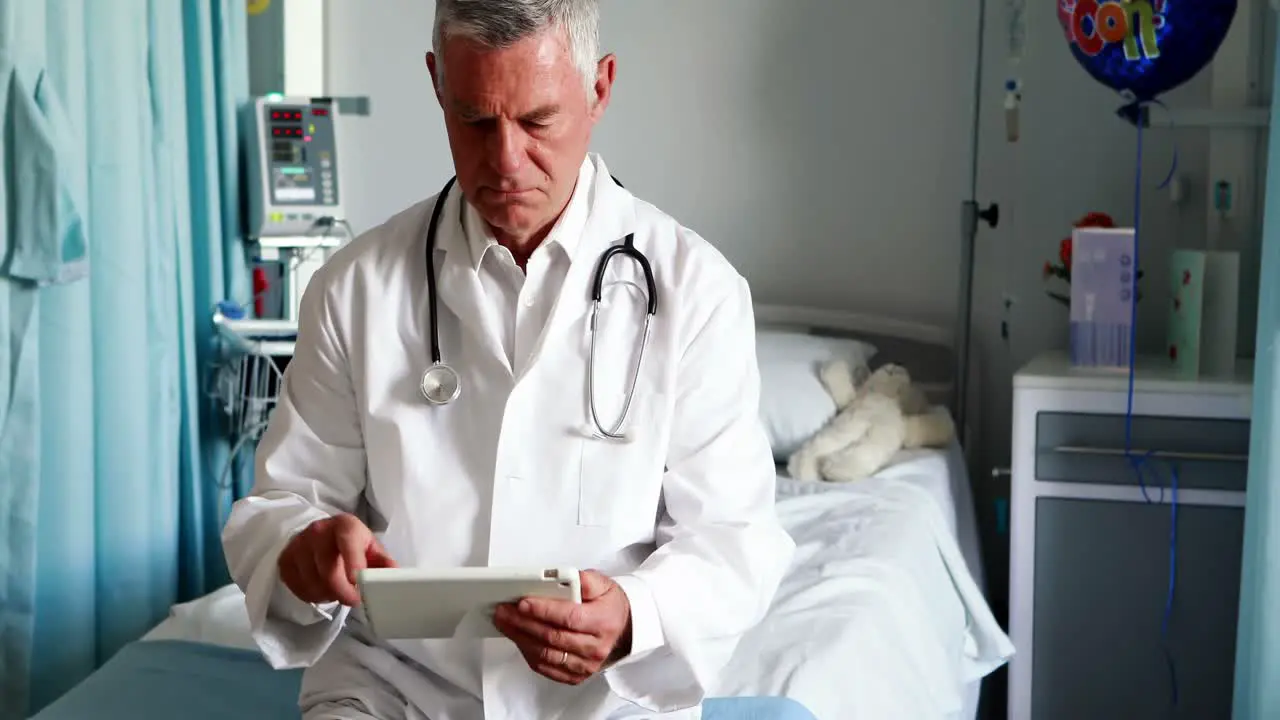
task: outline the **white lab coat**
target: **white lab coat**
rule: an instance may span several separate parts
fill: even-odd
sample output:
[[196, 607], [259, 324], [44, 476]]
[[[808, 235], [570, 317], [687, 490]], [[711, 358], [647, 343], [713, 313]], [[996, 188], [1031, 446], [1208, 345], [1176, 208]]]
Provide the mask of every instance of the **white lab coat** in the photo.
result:
[[[598, 156], [595, 165], [586, 229], [573, 251], [569, 272], [531, 361], [515, 374], [483, 309], [482, 291], [459, 220], [463, 193], [455, 186], [443, 210], [436, 251], [441, 355], [461, 374], [461, 396], [445, 408], [428, 405], [419, 394], [419, 378], [430, 363], [425, 235], [434, 197], [401, 213], [342, 249], [311, 280], [303, 301], [296, 352], [269, 428], [259, 444], [255, 490], [235, 506], [223, 534], [231, 574], [244, 591], [255, 639], [276, 668], [305, 666], [302, 707], [351, 695], [384, 704], [383, 711], [441, 720], [559, 718], [699, 717], [698, 706], [740, 638], [766, 612], [795, 547], [774, 514], [774, 463], [760, 422], [752, 305], [748, 286], [718, 251], [691, 231], [615, 184]], [[565, 686], [535, 675], [508, 640], [384, 641], [371, 638], [356, 609], [311, 607], [280, 584], [276, 559], [291, 536], [316, 519], [344, 511], [361, 514], [400, 566], [572, 566], [598, 569], [619, 581], [633, 605], [633, 654], [581, 686]], [[631, 412], [634, 440], [624, 444], [591, 438], [586, 390], [590, 282], [602, 252], [631, 232], [652, 266], [658, 289], [657, 313]], [[632, 261], [611, 262], [597, 340], [597, 402], [605, 420], [615, 418], [636, 357], [641, 329], [643, 276]]]

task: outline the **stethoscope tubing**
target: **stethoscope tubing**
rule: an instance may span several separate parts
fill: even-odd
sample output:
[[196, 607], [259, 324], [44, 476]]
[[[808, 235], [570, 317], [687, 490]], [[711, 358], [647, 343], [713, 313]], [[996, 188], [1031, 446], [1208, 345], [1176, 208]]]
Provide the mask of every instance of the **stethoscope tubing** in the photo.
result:
[[434, 205], [426, 238], [426, 248], [425, 252], [427, 269], [429, 320], [431, 331], [430, 335], [431, 357], [433, 364], [441, 364], [442, 357], [441, 353], [437, 320], [438, 316], [436, 283], [437, 279], [435, 268], [434, 256], [439, 222], [448, 193], [456, 181], [456, 175], [447, 181]]
[[[656, 315], [658, 307], [656, 281], [648, 258], [634, 246], [634, 232], [627, 235], [622, 243], [610, 246], [601, 254], [591, 282], [591, 297], [592, 307], [589, 327], [591, 336], [588, 363], [588, 392], [591, 415], [598, 435], [612, 439], [627, 439], [626, 434], [621, 432], [628, 416], [649, 338], [652, 318]], [[610, 261], [619, 255], [631, 258], [641, 266], [647, 292], [646, 315], [637, 363], [632, 375], [626, 400], [618, 421], [611, 430], [606, 430], [598, 415], [595, 401], [594, 372], [596, 322], [602, 298], [604, 278]], [[448, 194], [456, 181], [456, 175], [447, 181], [435, 202], [426, 234], [425, 253], [428, 289], [428, 306], [430, 329], [430, 345], [432, 365], [424, 374], [420, 386], [424, 397], [434, 405], [445, 405], [455, 399], [461, 390], [458, 373], [443, 362], [439, 339], [437, 279], [434, 260], [439, 224]], [[434, 370], [441, 370], [453, 383], [452, 392], [441, 398], [434, 398], [428, 388], [428, 381]], [[613, 177], [614, 182], [623, 188], [623, 184]]]

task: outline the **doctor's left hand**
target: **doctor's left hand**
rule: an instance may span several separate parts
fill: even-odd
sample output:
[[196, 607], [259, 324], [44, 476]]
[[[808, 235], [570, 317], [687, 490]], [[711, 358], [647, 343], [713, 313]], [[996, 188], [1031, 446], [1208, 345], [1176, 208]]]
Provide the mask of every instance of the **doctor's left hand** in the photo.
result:
[[600, 671], [606, 664], [625, 656], [629, 652], [631, 620], [629, 600], [620, 585], [598, 571], [588, 570], [580, 573], [582, 604], [552, 598], [526, 597], [518, 603], [499, 605], [494, 616], [495, 627], [516, 644], [531, 669], [554, 681], [574, 685], [581, 683]]

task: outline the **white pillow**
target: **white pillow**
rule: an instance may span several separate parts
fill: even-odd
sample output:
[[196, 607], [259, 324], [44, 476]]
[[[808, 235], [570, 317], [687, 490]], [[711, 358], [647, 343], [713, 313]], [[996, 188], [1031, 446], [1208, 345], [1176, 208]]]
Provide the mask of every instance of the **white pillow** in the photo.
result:
[[867, 364], [877, 352], [877, 348], [860, 340], [815, 336], [796, 331], [776, 330], [757, 330], [756, 344], [761, 383], [760, 413], [776, 460], [784, 461], [833, 417], [836, 411], [835, 403], [821, 383], [818, 373], [822, 364], [834, 359], [844, 359], [852, 365]]

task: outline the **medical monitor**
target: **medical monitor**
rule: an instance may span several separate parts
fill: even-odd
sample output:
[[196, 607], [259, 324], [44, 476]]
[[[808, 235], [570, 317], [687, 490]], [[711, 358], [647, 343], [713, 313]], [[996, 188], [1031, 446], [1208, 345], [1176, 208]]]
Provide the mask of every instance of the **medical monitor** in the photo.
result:
[[247, 121], [247, 236], [252, 240], [326, 235], [336, 221], [345, 221], [340, 174], [340, 162], [336, 123], [337, 105], [329, 98], [265, 96], [254, 99]]

